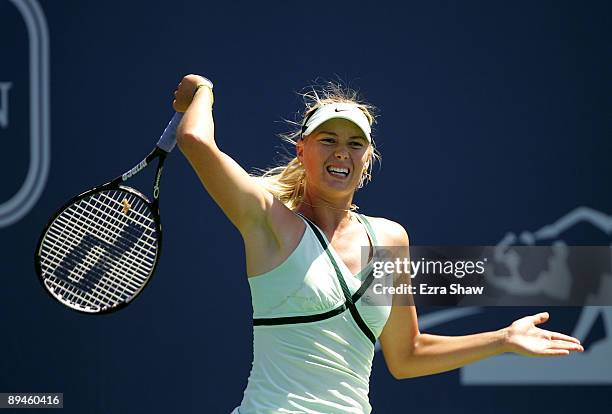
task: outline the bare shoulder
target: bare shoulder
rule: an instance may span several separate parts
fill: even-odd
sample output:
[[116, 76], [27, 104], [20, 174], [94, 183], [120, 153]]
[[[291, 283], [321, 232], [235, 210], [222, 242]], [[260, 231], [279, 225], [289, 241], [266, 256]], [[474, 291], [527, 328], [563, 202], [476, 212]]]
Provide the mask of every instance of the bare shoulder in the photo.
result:
[[394, 221], [385, 218], [379, 217], [365, 216], [373, 226], [380, 245], [387, 246], [409, 246], [409, 238], [408, 233], [402, 225]]

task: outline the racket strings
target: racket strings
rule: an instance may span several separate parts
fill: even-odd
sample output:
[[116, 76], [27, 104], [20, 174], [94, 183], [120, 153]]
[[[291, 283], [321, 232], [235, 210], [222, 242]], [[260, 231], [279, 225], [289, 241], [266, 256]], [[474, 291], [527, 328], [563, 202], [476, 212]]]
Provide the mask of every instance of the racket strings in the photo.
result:
[[[109, 253], [101, 249], [99, 246], [92, 243], [83, 243], [82, 246], [90, 251], [87, 255], [80, 249], [74, 250], [75, 262], [79, 262], [81, 266], [88, 265], [93, 268], [102, 255]], [[139, 285], [135, 283], [130, 279], [126, 279], [124, 280], [109, 280], [110, 284], [119, 287], [129, 288], [130, 284], [134, 289], [138, 289]], [[56, 252], [64, 257], [72, 252], [63, 245], [58, 245]], [[97, 278], [95, 281], [99, 281], [100, 272], [94, 273]], [[59, 265], [62, 262], [58, 260], [54, 260], [55, 264]], [[55, 258], [53, 259], [61, 257], [56, 254], [50, 253]], [[133, 279], [139, 279], [136, 274]], [[122, 267], [124, 270], [128, 270], [129, 268]], [[116, 260], [118, 258], [112, 258]]]
[[[98, 216], [92, 214], [80, 206], [75, 206], [81, 215], [80, 217], [74, 215], [69, 212], [66, 215], [76, 223], [80, 220], [84, 220], [86, 224], [92, 227], [93, 232], [98, 238], [107, 242], [110, 244], [113, 240], [108, 240], [110, 234], [115, 235], [121, 233], [123, 225], [124, 228], [126, 224], [121, 222], [113, 223], [117, 220], [113, 216], [93, 206], [85, 201], [86, 207], [90, 207], [100, 212], [107, 221], [103, 222], [112, 233], [110, 233], [104, 229], [100, 231], [100, 224], [98, 221]], [[110, 245], [117, 250], [120, 248], [128, 248], [133, 245], [135, 240], [139, 239], [128, 233], [125, 237], [121, 238], [115, 237], [114, 243]], [[143, 237], [142, 243], [151, 249], [155, 249], [156, 238], [144, 234]], [[69, 222], [65, 220], [64, 221], [66, 225], [70, 225], [73, 221]], [[147, 238], [150, 242], [143, 241]], [[88, 213], [90, 217], [87, 216]]]
[[[99, 245], [86, 242], [87, 236], [83, 237], [80, 242], [65, 232], [56, 239], [52, 238], [54, 232], [51, 228], [50, 233], [51, 240], [55, 241], [54, 249], [49, 252], [56, 266], [60, 266], [59, 272], [66, 271], [65, 267], [72, 268], [70, 276], [75, 283], [79, 280], [86, 280], [89, 286], [94, 286], [97, 284], [100, 288], [98, 292], [94, 291], [93, 296], [104, 301], [104, 298], [95, 293], [101, 293], [104, 297], [115, 300], [120, 298], [125, 288], [120, 287], [126, 285], [113, 279], [99, 283], [100, 279], [103, 274], [100, 270], [93, 267], [101, 257], [102, 251]], [[71, 293], [68, 298], [73, 299], [74, 293], [89, 293], [74, 286], [69, 283], [68, 290]], [[64, 283], [68, 278], [65, 277], [61, 279], [48, 279], [52, 282], [57, 282], [63, 279]], [[91, 272], [87, 275], [88, 279], [84, 279], [88, 264]], [[68, 263], [64, 263], [68, 254], [72, 254]], [[58, 223], [65, 226], [64, 220], [58, 220]], [[78, 247], [68, 251], [69, 247], [75, 245]], [[88, 288], [86, 284], [80, 288]], [[61, 243], [56, 243], [61, 240], [65, 241]], [[63, 263], [64, 268], [61, 267]]]
[[[98, 215], [94, 215], [94, 222], [90, 216], [86, 222], [94, 231], [90, 233], [96, 236], [101, 240], [107, 239], [104, 231], [104, 227], [100, 227], [101, 220], [100, 220]], [[113, 257], [114, 253], [114, 247], [119, 246], [126, 246], [126, 243], [122, 243], [121, 238], [117, 238], [115, 245], [111, 245], [109, 244], [105, 246], [108, 254], [111, 256], [111, 260], [117, 261], [120, 257]], [[80, 247], [87, 249], [91, 248], [96, 246], [91, 246], [91, 243], [85, 243], [85, 245]], [[111, 217], [105, 216], [101, 216], [108, 222], [112, 222]], [[115, 226], [112, 230], [116, 231], [119, 229]], [[86, 238], [82, 238], [81, 243], [86, 240]], [[134, 242], [128, 240], [129, 242], [128, 246]], [[92, 205], [89, 203], [85, 202], [86, 205]], [[128, 260], [131, 257], [127, 256]], [[145, 266], [145, 271], [148, 266]], [[73, 215], [71, 218], [75, 218]], [[74, 252], [78, 253], [78, 250]], [[125, 250], [125, 247], [122, 248]], [[121, 253], [121, 250], [118, 251]]]
[[[109, 284], [107, 280], [103, 283], [99, 283], [100, 279], [100, 269], [92, 268], [93, 274], [88, 275], [89, 279], [88, 281], [94, 285], [98, 284], [100, 286], [100, 290], [104, 297], [109, 298], [109, 294], [111, 297], [111, 299], [118, 299], [116, 293], [121, 295], [119, 299], [123, 299], [121, 293], [125, 290], [125, 283], [120, 283], [123, 281], [119, 281], [119, 285], [117, 282], [117, 279], [113, 277], [114, 278], [109, 279], [110, 283]], [[77, 261], [81, 267], [85, 263], [80, 263], [83, 259], [82, 255], [78, 253], [88, 252], [91, 253], [95, 253], [97, 248], [98, 252], [99, 253], [103, 252], [99, 249], [99, 246], [93, 245], [90, 243], [82, 243], [87, 239], [88, 236], [82, 238], [77, 248], [72, 250], [73, 257], [73, 261]], [[78, 275], [82, 275], [84, 276], [82, 271], [80, 272], [78, 267], [74, 266], [77, 268], [72, 271]], [[93, 259], [88, 260], [90, 267], [96, 263], [94, 255]], [[93, 232], [99, 234], [99, 228], [100, 220], [97, 219], [95, 222], [99, 225], [93, 228], [98, 230], [98, 232]], [[68, 290], [74, 295], [75, 290], [75, 286], [70, 286]], [[95, 295], [95, 293], [100, 293], [94, 291], [94, 296], [101, 300], [100, 295]], [[73, 237], [71, 241], [68, 236], [68, 240], [74, 244], [75, 240]], [[117, 258], [111, 257], [111, 260], [117, 261]], [[56, 254], [52, 254], [56, 257], [59, 256]], [[105, 246], [109, 251], [109, 246]], [[87, 224], [92, 225], [91, 221]], [[59, 252], [65, 254], [67, 252]], [[76, 289], [77, 293], [80, 290]], [[62, 245], [66, 245], [63, 242]], [[69, 266], [72, 263], [68, 263]], [[125, 271], [125, 268], [121, 269]], [[63, 235], [66, 237], [66, 234]], [[130, 292], [126, 292], [129, 294]]]
[[[157, 226], [153, 215], [147, 203], [131, 192], [120, 190], [107, 190], [92, 194], [72, 204], [56, 217], [46, 233], [40, 248], [41, 266], [44, 282], [52, 293], [61, 301], [69, 305], [85, 311], [99, 311], [127, 301], [141, 290], [154, 268], [158, 253]], [[126, 201], [130, 208], [126, 210]]]

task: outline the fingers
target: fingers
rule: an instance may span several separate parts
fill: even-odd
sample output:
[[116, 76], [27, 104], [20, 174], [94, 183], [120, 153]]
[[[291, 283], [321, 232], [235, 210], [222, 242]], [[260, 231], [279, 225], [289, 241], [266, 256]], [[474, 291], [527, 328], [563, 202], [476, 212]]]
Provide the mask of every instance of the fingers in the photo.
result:
[[548, 312], [543, 312], [532, 316], [533, 323], [536, 325], [546, 322], [549, 318], [549, 316]]
[[199, 75], [191, 74], [184, 76], [177, 86], [174, 95], [173, 108], [178, 112], [185, 112], [193, 101], [196, 92], [200, 87], [205, 86], [209, 89], [208, 97], [211, 105], [212, 105], [214, 98], [212, 92], [213, 85], [211, 81]]
[[551, 348], [554, 349], [571, 351], [578, 352], [582, 352], [585, 350], [584, 349], [581, 345], [576, 343], [563, 340], [552, 340], [551, 343]]
[[584, 350], [580, 345], [563, 341], [552, 341], [551, 347], [535, 352], [535, 356], [566, 356], [573, 352], [583, 352]]
[[547, 349], [537, 354], [539, 356], [565, 356], [569, 355], [570, 351], [563, 349]]
[[579, 344], [581, 343], [579, 339], [557, 332], [550, 331], [546, 331], [550, 336], [551, 339], [556, 340], [561, 340]]
[[195, 89], [195, 84], [188, 77], [193, 75], [186, 75], [178, 84], [174, 92], [174, 96], [173, 105], [174, 110], [178, 112], [185, 112], [189, 106], [192, 99], [193, 89]]
[[539, 328], [535, 328], [538, 330], [538, 336], [542, 337], [549, 341], [550, 345], [550, 348], [554, 348], [565, 349], [570, 351], [583, 352], [584, 350], [579, 340], [576, 338], [557, 332], [545, 330]]

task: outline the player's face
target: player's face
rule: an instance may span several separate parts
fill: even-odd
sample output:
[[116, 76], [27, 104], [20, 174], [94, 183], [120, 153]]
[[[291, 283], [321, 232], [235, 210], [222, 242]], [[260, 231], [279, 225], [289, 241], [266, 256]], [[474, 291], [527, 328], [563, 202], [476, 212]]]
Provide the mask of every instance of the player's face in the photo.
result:
[[298, 142], [297, 151], [298, 157], [306, 169], [306, 178], [308, 185], [313, 185], [327, 191], [331, 191], [349, 194], [357, 189], [363, 171], [371, 155], [372, 149], [360, 128], [350, 121], [342, 119], [331, 119], [322, 124], [303, 140]]

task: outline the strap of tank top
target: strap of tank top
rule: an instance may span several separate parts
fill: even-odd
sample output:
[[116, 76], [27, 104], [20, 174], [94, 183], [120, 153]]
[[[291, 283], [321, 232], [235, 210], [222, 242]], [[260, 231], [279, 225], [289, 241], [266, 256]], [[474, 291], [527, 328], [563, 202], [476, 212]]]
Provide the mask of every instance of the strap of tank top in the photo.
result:
[[[356, 213], [359, 221], [363, 223], [369, 236], [372, 241], [373, 245], [373, 258], [376, 257], [376, 247], [379, 246], [374, 230], [370, 223], [364, 215]], [[365, 292], [371, 285], [374, 280], [373, 271], [371, 269], [367, 276], [358, 290], [353, 294], [352, 299], [355, 303], [362, 297]]]
[[364, 224], [374, 246], [375, 247], [379, 246], [376, 236], [376, 234], [371, 224], [364, 215], [357, 213], [356, 214], [357, 218]]
[[[304, 216], [300, 215], [307, 223], [313, 231], [328, 257], [333, 266], [339, 283], [343, 292], [345, 299], [345, 305], [350, 311], [353, 318], [359, 327], [372, 343], [376, 344], [376, 338], [359, 313], [355, 305], [354, 301], [359, 299], [367, 287], [362, 292], [362, 289], [366, 283], [364, 282], [358, 291], [352, 296], [338, 265], [333, 256], [326, 241], [321, 232], [318, 228], [311, 220]], [[372, 271], [368, 277], [372, 276]]]
[[300, 216], [305, 219], [307, 223], [313, 231], [318, 240], [329, 259], [335, 271], [338, 280], [340, 284], [348, 306], [353, 305], [352, 297], [349, 289], [337, 263], [332, 254], [328, 246], [326, 241], [321, 232], [315, 224], [309, 219], [302, 215]]
[[[371, 285], [375, 279], [373, 275], [373, 270], [370, 270], [369, 274], [364, 280], [361, 286], [358, 290], [353, 296], [353, 302], [357, 302], [359, 299]], [[373, 227], [367, 218], [363, 214], [358, 214], [358, 216], [364, 224], [366, 228], [369, 233], [371, 238], [374, 245], [374, 252], [373, 256], [375, 261], [376, 255], [376, 247], [380, 246], [377, 240], [375, 231], [374, 231]]]

